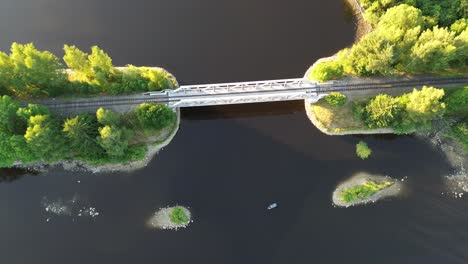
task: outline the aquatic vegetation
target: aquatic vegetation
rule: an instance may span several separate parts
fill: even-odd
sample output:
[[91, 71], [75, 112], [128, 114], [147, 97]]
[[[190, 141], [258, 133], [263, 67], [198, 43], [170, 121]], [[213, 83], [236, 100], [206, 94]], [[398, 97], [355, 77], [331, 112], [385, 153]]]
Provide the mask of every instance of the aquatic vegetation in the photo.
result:
[[356, 146], [356, 152], [357, 156], [361, 158], [362, 159], [366, 159], [371, 155], [372, 151], [364, 141], [360, 141]]
[[340, 199], [345, 202], [349, 202], [348, 203], [367, 198], [371, 196], [377, 192], [378, 191], [393, 185], [395, 183], [391, 181], [380, 183], [379, 183], [372, 181], [366, 181], [365, 183], [361, 185], [357, 185], [347, 189], [343, 190], [340, 194]]

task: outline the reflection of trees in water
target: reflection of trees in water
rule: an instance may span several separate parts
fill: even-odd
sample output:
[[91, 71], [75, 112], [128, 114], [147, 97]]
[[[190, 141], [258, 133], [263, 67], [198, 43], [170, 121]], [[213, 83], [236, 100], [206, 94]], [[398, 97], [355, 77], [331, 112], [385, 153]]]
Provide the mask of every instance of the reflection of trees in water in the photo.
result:
[[[353, 8], [347, 0], [342, 0], [342, 4], [344, 8], [344, 15], [345, 21], [347, 21], [349, 23], [353, 22], [355, 19], [354, 11]], [[353, 1], [355, 0], [350, 0]]]
[[0, 169], [0, 183], [7, 183], [15, 181], [27, 175], [36, 175], [39, 173], [31, 170], [21, 169]]

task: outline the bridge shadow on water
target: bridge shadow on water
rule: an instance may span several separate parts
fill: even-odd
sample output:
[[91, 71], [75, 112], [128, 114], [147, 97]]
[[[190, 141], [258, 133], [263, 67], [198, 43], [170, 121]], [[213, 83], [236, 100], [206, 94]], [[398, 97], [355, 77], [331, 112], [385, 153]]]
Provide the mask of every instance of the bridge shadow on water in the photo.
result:
[[258, 103], [240, 104], [230, 105], [181, 108], [181, 115], [182, 119], [193, 120], [203, 120], [226, 119], [249, 117], [275, 116], [280, 115], [291, 114], [305, 111], [303, 101], [288, 101], [278, 102]]

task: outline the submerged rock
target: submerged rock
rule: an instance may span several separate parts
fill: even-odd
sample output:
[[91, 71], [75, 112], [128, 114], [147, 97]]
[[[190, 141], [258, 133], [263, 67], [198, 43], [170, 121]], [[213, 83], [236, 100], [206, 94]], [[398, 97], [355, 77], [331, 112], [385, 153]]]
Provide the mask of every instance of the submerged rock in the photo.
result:
[[[367, 173], [357, 173], [348, 180], [338, 185], [333, 193], [332, 197], [333, 203], [337, 206], [342, 207], [346, 207], [363, 204], [372, 203], [384, 198], [398, 195], [401, 191], [403, 186], [402, 181], [397, 180], [387, 176], [376, 175], [372, 175]], [[366, 197], [358, 199], [348, 202], [342, 199], [342, 195], [343, 191], [349, 190], [351, 188], [358, 186], [362, 186], [371, 182], [378, 184], [382, 184], [387, 183], [385, 187]]]
[[[150, 227], [160, 229], [174, 229], [176, 230], [180, 228], [184, 228], [188, 226], [192, 221], [193, 223], [191, 212], [185, 207], [180, 206], [176, 206], [174, 207], [170, 207], [162, 208], [159, 210], [149, 219], [148, 224]], [[187, 218], [187, 221], [183, 223], [178, 224], [171, 221], [171, 216], [170, 218], [171, 212], [176, 208], [181, 208], [183, 213], [184, 213]]]
[[462, 167], [459, 169], [454, 173], [450, 175], [445, 177], [448, 188], [450, 193], [456, 198], [462, 198], [464, 194], [468, 192], [468, 175], [464, 167]]
[[85, 217], [94, 218], [100, 215], [100, 214], [95, 207], [89, 206], [86, 202], [81, 200], [76, 193], [71, 199], [65, 200], [61, 198], [50, 200], [46, 197], [43, 197], [41, 203], [48, 217], [46, 222], [49, 222], [52, 216], [65, 216], [74, 218], [75, 217]]

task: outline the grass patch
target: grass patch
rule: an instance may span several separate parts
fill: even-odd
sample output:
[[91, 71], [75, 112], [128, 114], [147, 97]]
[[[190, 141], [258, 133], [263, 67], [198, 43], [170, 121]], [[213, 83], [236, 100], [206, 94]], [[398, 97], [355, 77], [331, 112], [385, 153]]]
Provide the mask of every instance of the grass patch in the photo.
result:
[[307, 110], [315, 117], [321, 128], [329, 132], [335, 132], [337, 133], [345, 131], [356, 130], [366, 130], [367, 128], [363, 121], [354, 118], [353, 115], [352, 104], [352, 100], [348, 100], [340, 107], [335, 107], [330, 105], [323, 99], [316, 103], [308, 105]]
[[184, 208], [179, 206], [174, 208], [173, 208], [169, 216], [170, 220], [173, 224], [179, 225], [183, 225], [187, 224], [190, 220], [188, 215], [185, 212]]
[[376, 193], [378, 191], [393, 185], [395, 183], [390, 181], [389, 181], [381, 183], [377, 183], [373, 181], [368, 181], [361, 185], [353, 186], [353, 187], [343, 190], [340, 194], [340, 199], [343, 201], [348, 203], [353, 202], [357, 200], [361, 200], [369, 197]]

